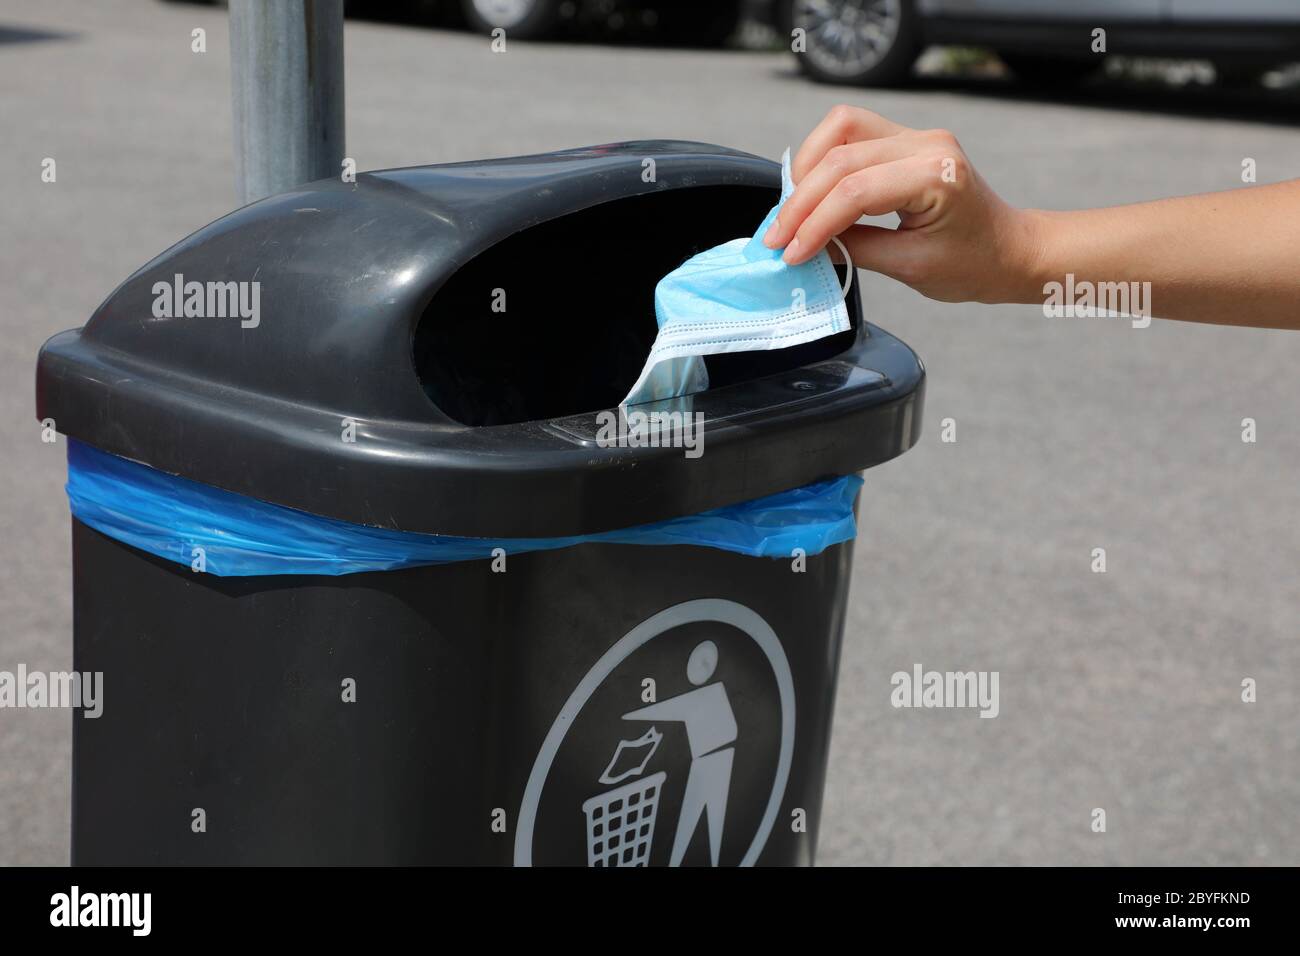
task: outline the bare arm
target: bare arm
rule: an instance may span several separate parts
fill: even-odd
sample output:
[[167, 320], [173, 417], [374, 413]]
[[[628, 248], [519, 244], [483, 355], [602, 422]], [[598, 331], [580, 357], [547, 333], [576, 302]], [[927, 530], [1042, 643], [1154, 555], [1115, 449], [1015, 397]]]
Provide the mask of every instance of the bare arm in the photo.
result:
[[[910, 130], [866, 110], [837, 106], [808, 137], [792, 165], [797, 187], [765, 241], [793, 263], [807, 260], [839, 234], [859, 267], [880, 271], [933, 298], [948, 301], [1043, 303], [1047, 285], [1073, 275], [1076, 283], [1150, 282], [1150, 308], [1156, 317], [1223, 324], [1300, 329], [1300, 181], [1096, 210], [1057, 212], [1017, 209], [1006, 203], [982, 180], [950, 132]], [[856, 224], [863, 215], [899, 214], [898, 229]]]
[[1037, 270], [1044, 283], [1069, 272], [1094, 281], [1151, 281], [1153, 313], [1159, 317], [1233, 325], [1300, 329], [1300, 180], [1286, 183], [1156, 201], [1124, 207], [1074, 212], [1033, 212], [1042, 255]]

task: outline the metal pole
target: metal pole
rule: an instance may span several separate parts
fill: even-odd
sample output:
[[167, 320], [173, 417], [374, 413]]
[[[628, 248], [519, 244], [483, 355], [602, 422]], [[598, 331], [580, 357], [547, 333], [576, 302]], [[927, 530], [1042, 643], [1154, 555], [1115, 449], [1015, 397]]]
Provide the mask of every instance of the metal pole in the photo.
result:
[[236, 191], [245, 204], [313, 180], [340, 175], [344, 151], [343, 41], [343, 0], [229, 0]]

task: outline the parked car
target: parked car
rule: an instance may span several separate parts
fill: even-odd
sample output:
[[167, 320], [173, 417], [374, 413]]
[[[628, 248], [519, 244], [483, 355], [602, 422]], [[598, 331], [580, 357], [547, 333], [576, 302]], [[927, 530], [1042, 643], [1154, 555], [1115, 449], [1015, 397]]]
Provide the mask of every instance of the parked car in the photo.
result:
[[787, 35], [803, 29], [806, 49], [796, 54], [801, 69], [816, 81], [884, 86], [906, 80], [917, 57], [929, 44], [974, 45], [992, 48], [1015, 74], [1037, 84], [1062, 84], [1082, 79], [1099, 67], [1105, 55], [1094, 51], [1094, 30], [1105, 29], [1105, 53], [1201, 58], [1213, 61], [1222, 77], [1240, 80], [1258, 76], [1279, 63], [1300, 59], [1300, 2], [1296, 0], [776, 0], [778, 27]]
[[564, 19], [599, 19], [611, 24], [625, 21], [634, 26], [651, 26], [656, 35], [664, 39], [704, 46], [721, 44], [735, 32], [740, 20], [743, 0], [459, 0], [462, 14], [472, 29], [483, 32], [499, 27], [504, 28], [510, 36], [521, 39], [542, 39], [555, 35]]
[[[696, 46], [720, 46], [736, 32], [747, 3], [762, 16], [774, 0], [344, 0], [345, 16], [403, 23], [466, 25], [476, 32], [487, 33], [498, 27], [505, 29], [509, 38], [524, 40], [546, 39], [560, 35], [567, 22], [602, 26], [616, 34], [643, 36]], [[225, 6], [228, 0], [172, 0], [182, 2]]]

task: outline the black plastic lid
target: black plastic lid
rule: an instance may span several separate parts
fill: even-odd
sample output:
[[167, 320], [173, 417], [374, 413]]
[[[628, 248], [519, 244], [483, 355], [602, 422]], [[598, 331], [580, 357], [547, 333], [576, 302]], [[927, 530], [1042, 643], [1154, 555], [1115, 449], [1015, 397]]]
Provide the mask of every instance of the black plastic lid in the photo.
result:
[[[486, 537], [583, 534], [693, 513], [871, 467], [908, 449], [918, 437], [924, 371], [910, 348], [863, 321], [855, 287], [849, 304], [856, 328], [827, 355], [827, 346], [783, 357], [806, 363], [794, 368], [768, 364], [757, 378], [723, 372], [713, 380], [733, 383], [655, 407], [705, 413], [704, 454], [691, 460], [680, 448], [600, 447], [595, 441], [595, 408], [506, 424], [466, 425], [435, 405], [413, 354], [417, 326], [439, 320], [437, 292], [463, 267], [498, 244], [541, 224], [636, 196], [643, 207], [674, 191], [689, 189], [699, 222], [678, 222], [645, 242], [680, 262], [710, 230], [731, 238], [749, 233], [779, 193], [779, 166], [767, 160], [715, 146], [668, 140], [614, 144], [536, 156], [358, 174], [355, 184], [325, 180], [249, 205], [199, 230], [132, 275], [99, 307], [84, 328], [55, 335], [41, 350], [37, 373], [37, 418], [53, 418], [59, 431], [115, 454], [237, 493], [348, 521], [412, 531]], [[158, 317], [159, 290], [181, 282], [259, 282], [259, 322], [246, 328], [238, 317]], [[533, 301], [554, 294], [555, 313], [513, 318], [534, 331], [573, 313], [582, 303], [583, 261], [541, 244], [528, 252], [534, 276], [554, 275], [554, 288], [529, 289]], [[587, 318], [593, 331], [636, 322], [653, 339], [653, 302], [647, 299], [643, 312]], [[620, 260], [630, 279], [652, 289], [663, 265], [652, 257], [629, 255]], [[513, 340], [512, 327], [504, 319], [498, 335]]]

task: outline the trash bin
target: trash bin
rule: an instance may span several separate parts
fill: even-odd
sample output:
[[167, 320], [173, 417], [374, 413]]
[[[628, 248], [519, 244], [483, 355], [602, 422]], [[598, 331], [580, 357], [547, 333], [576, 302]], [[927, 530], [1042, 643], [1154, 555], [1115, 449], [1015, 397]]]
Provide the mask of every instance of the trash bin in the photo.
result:
[[[53, 336], [39, 355], [36, 411], [69, 439], [76, 670], [103, 672], [103, 715], [74, 721], [72, 843], [75, 864], [809, 864], [814, 858], [853, 542], [784, 551], [791, 496], [854, 495], [856, 474], [903, 452], [917, 440], [925, 372], [908, 346], [864, 320], [856, 288], [848, 299], [851, 330], [789, 349], [709, 357], [709, 390], [654, 405], [704, 416], [704, 450], [599, 441], [599, 411], [618, 406], [657, 333], [651, 304], [657, 280], [692, 253], [752, 231], [778, 195], [778, 165], [716, 146], [653, 140], [536, 156], [386, 171], [311, 184], [238, 210], [180, 242], [126, 280], [80, 329]], [[679, 531], [697, 518], [712, 529], [742, 513], [778, 528], [754, 547]], [[393, 540], [433, 548], [387, 566], [375, 563]], [[209, 552], [186, 535], [191, 514], [206, 507], [210, 527]], [[263, 532], [280, 543], [273, 569], [252, 540]], [[322, 558], [319, 540], [349, 542]], [[91, 486], [111, 494], [89, 505]]]

